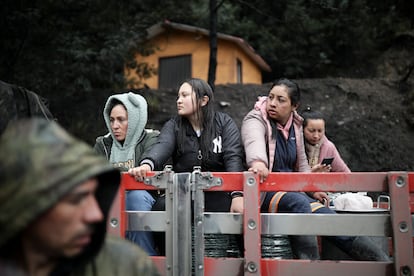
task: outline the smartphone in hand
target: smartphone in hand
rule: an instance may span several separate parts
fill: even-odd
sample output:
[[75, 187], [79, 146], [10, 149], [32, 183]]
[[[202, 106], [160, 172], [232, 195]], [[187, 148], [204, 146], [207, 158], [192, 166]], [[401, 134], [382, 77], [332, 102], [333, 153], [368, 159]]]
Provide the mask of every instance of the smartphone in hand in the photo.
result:
[[331, 165], [334, 158], [324, 158], [321, 163], [323, 165]]

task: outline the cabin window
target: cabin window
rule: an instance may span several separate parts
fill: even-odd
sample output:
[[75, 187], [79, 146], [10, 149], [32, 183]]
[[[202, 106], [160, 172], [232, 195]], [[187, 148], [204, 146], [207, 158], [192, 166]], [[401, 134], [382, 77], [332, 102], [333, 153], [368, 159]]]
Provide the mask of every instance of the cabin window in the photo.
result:
[[159, 83], [158, 88], [175, 88], [182, 82], [186, 79], [190, 78], [192, 74], [191, 70], [191, 66], [192, 62], [191, 59], [191, 55], [183, 55], [179, 56], [169, 57], [164, 57], [159, 59], [159, 68], [158, 72], [159, 76]]
[[243, 74], [242, 67], [242, 61], [239, 59], [237, 59], [237, 82], [238, 84], [242, 84], [243, 82], [243, 77], [242, 79]]

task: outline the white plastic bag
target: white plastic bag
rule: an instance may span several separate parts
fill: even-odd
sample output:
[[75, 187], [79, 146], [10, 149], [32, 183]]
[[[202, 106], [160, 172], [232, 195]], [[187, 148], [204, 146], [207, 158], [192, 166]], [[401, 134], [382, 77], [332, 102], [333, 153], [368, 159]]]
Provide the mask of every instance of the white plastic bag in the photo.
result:
[[333, 202], [336, 210], [351, 211], [367, 211], [372, 210], [373, 206], [373, 202], [371, 198], [371, 197], [363, 195], [356, 193], [344, 193], [335, 198]]

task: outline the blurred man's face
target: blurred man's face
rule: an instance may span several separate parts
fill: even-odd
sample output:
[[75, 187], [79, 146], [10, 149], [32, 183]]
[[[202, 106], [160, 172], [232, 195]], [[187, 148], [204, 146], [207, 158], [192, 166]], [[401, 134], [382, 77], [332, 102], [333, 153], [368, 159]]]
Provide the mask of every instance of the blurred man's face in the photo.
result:
[[73, 190], [63, 198], [51, 209], [44, 214], [28, 227], [23, 234], [23, 249], [38, 255], [42, 255], [47, 258], [66, 257], [71, 257], [81, 253], [86, 246], [91, 242], [91, 238], [94, 230], [93, 225], [98, 222], [101, 222], [104, 218], [103, 214], [95, 198], [95, 194], [98, 184], [97, 179], [93, 178], [84, 182]]

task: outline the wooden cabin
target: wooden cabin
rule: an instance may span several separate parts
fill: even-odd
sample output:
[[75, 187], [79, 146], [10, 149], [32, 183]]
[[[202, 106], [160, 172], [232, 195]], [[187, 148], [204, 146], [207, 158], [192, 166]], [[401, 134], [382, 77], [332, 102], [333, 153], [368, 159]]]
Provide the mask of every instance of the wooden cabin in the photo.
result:
[[[139, 87], [147, 86], [152, 89], [167, 88], [175, 88], [184, 80], [191, 77], [201, 78], [207, 80], [208, 76], [209, 60], [210, 51], [209, 44], [209, 30], [187, 25], [164, 21], [164, 22], [154, 25], [148, 29], [147, 43], [155, 49], [154, 53], [147, 56], [137, 55], [136, 58], [137, 63], [147, 63], [156, 70], [156, 74], [148, 78], [141, 80]], [[270, 67], [254, 50], [246, 41], [241, 38], [220, 33], [217, 33], [217, 56], [216, 79], [215, 84], [239, 83], [242, 84], [262, 84], [262, 71], [271, 72]], [[130, 70], [126, 70], [126, 78], [130, 80], [138, 80], [135, 71]]]

